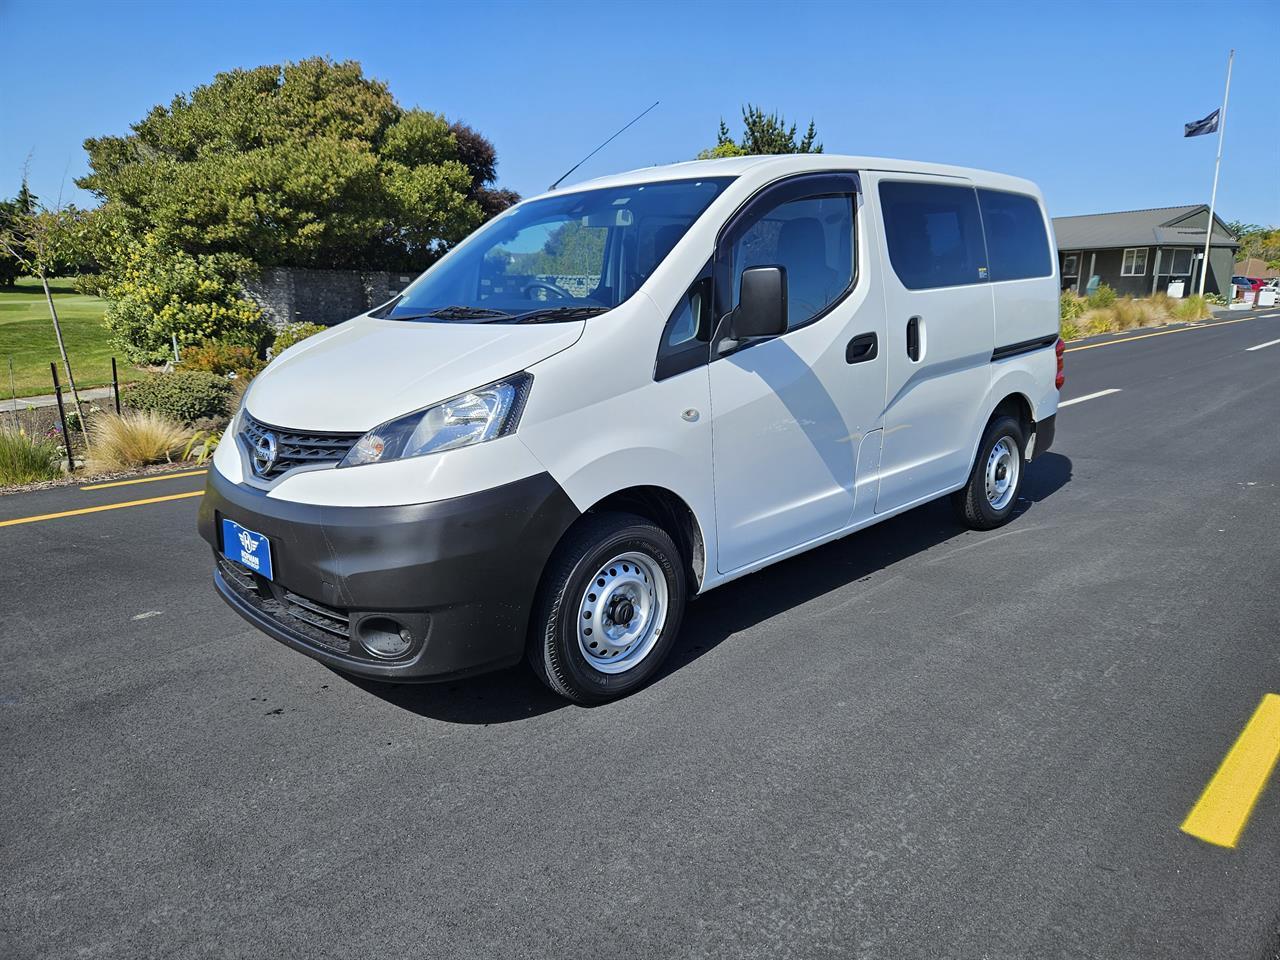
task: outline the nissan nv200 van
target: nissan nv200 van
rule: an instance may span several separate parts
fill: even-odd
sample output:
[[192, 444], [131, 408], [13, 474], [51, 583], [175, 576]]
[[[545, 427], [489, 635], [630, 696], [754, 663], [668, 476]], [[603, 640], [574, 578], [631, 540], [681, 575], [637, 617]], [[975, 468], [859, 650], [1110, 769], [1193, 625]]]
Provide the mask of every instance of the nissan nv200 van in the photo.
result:
[[520, 202], [478, 229], [390, 302], [284, 350], [252, 383], [214, 458], [198, 524], [215, 554], [215, 588], [240, 615], [272, 637], [342, 672], [385, 681], [443, 680], [527, 662], [554, 691], [582, 704], [629, 694], [652, 677], [674, 645], [688, 598], [948, 494], [968, 526], [988, 530], [1011, 519], [1029, 462], [1051, 446], [1063, 370], [1051, 225], [1037, 186], [1012, 176], [924, 163], [822, 154], [684, 162], [600, 179]]

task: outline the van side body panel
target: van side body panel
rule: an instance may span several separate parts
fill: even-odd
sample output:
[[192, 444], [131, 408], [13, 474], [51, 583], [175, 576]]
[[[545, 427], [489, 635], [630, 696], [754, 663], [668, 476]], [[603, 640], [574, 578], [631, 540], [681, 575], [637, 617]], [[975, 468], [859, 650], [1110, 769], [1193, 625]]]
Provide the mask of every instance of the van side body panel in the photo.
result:
[[[883, 349], [885, 313], [874, 236], [859, 202], [853, 225], [856, 259], [853, 286], [816, 318], [766, 342], [750, 345], [711, 363], [711, 401], [714, 412], [713, 459], [719, 570], [728, 572], [829, 532], [847, 527], [855, 513], [862, 439], [880, 427], [885, 378]], [[849, 349], [855, 338], [871, 338], [876, 345], [869, 359], [850, 362]]]
[[[583, 513], [615, 492], [638, 486], [654, 486], [670, 491], [686, 503], [698, 523], [708, 557], [715, 557], [714, 501], [711, 474], [711, 410], [706, 365], [654, 382], [653, 360], [666, 318], [646, 295], [638, 298], [587, 326], [582, 350], [565, 351], [531, 368], [537, 385], [548, 384], [548, 390], [532, 390], [519, 433], [522, 442], [563, 488], [576, 507]], [[601, 358], [626, 358], [615, 366]]]
[[[889, 360], [882, 467], [876, 511], [879, 515], [920, 498], [949, 492], [963, 483], [971, 465], [970, 444], [990, 382], [990, 362], [995, 343], [994, 300], [990, 282], [979, 282], [978, 263], [965, 284], [909, 288], [894, 268], [887, 234], [886, 211], [880, 202], [882, 185], [944, 188], [971, 199], [976, 214], [976, 200], [970, 180], [884, 171], [868, 177], [867, 193], [875, 195], [882, 251], [879, 266], [883, 273], [888, 314], [887, 352]], [[915, 325], [914, 358], [909, 347], [910, 326]]]

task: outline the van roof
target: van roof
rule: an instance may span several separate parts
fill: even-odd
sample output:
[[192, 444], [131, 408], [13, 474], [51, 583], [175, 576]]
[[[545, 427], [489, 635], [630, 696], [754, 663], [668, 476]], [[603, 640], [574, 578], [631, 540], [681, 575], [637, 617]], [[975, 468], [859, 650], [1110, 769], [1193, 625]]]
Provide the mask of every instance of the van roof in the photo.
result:
[[791, 174], [839, 169], [886, 171], [963, 177], [985, 186], [1017, 190], [1039, 196], [1039, 190], [1032, 181], [990, 171], [943, 164], [889, 158], [825, 154], [758, 155], [718, 159], [688, 161], [640, 168], [559, 187], [554, 193], [614, 187], [667, 180], [706, 177], [738, 177], [750, 171], [781, 176]]

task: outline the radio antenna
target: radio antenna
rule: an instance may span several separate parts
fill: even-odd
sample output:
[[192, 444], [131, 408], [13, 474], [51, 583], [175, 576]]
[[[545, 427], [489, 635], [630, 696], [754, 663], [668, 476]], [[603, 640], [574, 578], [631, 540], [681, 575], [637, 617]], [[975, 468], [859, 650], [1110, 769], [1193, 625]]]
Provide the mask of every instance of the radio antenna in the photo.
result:
[[633, 125], [658, 105], [661, 101], [656, 101], [619, 130], [567, 171], [549, 187], [547, 191], [554, 191], [559, 185], [564, 180], [584, 163]]

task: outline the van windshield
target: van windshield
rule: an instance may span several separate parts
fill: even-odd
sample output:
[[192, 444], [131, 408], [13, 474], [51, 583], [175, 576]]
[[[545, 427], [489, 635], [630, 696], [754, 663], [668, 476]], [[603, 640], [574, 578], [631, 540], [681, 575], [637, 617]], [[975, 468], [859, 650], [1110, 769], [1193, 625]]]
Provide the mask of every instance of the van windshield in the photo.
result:
[[539, 322], [579, 319], [609, 310], [628, 300], [733, 178], [707, 178], [642, 184], [556, 195], [517, 206], [479, 229], [453, 255], [424, 272], [400, 297], [372, 314], [379, 318], [441, 322]]

